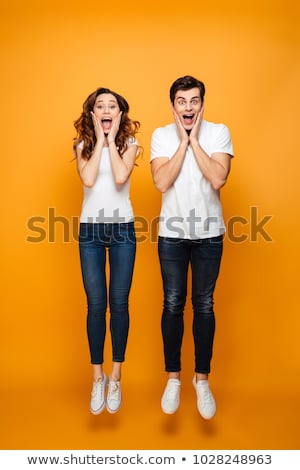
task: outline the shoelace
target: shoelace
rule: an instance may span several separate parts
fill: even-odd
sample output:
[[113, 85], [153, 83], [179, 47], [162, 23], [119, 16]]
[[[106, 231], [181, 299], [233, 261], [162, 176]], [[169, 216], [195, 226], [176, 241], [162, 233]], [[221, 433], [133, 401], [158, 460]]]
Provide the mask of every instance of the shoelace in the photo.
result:
[[211, 404], [213, 402], [212, 397], [209, 391], [208, 390], [204, 390], [203, 395], [203, 400], [205, 404]]
[[119, 383], [114, 381], [110, 381], [109, 384], [109, 393], [108, 391], [111, 400], [119, 400], [120, 394], [120, 388]]
[[94, 381], [92, 392], [92, 397], [94, 398], [98, 395], [100, 395], [99, 399], [100, 398], [102, 399], [104, 395], [104, 380], [102, 377], [99, 381], [99, 378], [95, 383]]
[[201, 396], [201, 400], [203, 401], [205, 405], [208, 404], [212, 404], [213, 402], [213, 398], [211, 393], [208, 387], [199, 387], [198, 385], [198, 389], [199, 391]]
[[175, 398], [177, 394], [179, 387], [179, 385], [175, 384], [171, 384], [173, 385], [169, 385], [167, 391], [167, 399], [171, 399], [171, 400]]

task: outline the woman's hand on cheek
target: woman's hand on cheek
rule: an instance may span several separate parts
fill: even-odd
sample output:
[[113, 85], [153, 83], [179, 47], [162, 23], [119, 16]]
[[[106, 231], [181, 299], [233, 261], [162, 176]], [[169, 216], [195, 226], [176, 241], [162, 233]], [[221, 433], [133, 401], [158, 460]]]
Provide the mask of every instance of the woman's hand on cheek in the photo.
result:
[[102, 139], [104, 140], [105, 136], [104, 137], [104, 132], [101, 124], [99, 120], [91, 110], [91, 114], [93, 122], [94, 129], [97, 140]]
[[118, 133], [120, 125], [122, 115], [122, 111], [120, 111], [120, 112], [114, 121], [113, 120], [112, 126], [109, 132], [107, 137], [108, 141], [108, 143], [115, 141], [115, 139]]

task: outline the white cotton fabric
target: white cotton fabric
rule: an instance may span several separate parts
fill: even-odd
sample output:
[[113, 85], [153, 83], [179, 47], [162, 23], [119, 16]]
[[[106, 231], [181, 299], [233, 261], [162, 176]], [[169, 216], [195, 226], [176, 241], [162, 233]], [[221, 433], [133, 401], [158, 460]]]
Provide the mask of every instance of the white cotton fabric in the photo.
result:
[[[103, 147], [98, 173], [94, 186], [90, 188], [83, 186], [84, 190], [84, 195], [80, 219], [80, 223], [126, 223], [134, 220], [133, 210], [130, 198], [130, 177], [123, 185], [117, 185], [114, 180], [112, 170], [110, 156], [108, 147]], [[130, 139], [127, 145], [138, 145], [137, 139]], [[78, 145], [82, 148], [83, 144], [82, 142]]]
[[[162, 203], [159, 227], [159, 236], [175, 238], [198, 239], [207, 238], [221, 235], [226, 231], [222, 215], [222, 210], [219, 191], [214, 190], [209, 182], [203, 175], [189, 146], [179, 175], [171, 187], [162, 196]], [[214, 153], [219, 152], [226, 153], [233, 156], [233, 149], [229, 129], [223, 124], [217, 124], [202, 120], [199, 136], [199, 142], [204, 151], [210, 156]], [[150, 162], [159, 157], [165, 157], [172, 158], [180, 143], [175, 122], [164, 127], [158, 128], [152, 133]]]

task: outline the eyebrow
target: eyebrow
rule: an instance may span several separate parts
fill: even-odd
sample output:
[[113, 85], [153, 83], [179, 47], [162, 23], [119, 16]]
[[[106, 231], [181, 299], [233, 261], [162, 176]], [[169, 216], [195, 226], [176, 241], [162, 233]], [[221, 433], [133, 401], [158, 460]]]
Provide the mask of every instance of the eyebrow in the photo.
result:
[[[175, 99], [177, 100], [182, 99], [186, 101], [186, 98], [184, 97], [179, 96]], [[199, 99], [200, 101], [200, 97], [199, 96], [195, 96], [193, 97], [189, 100]]]
[[[111, 99], [110, 101], [109, 99], [109, 103], [112, 103], [117, 104], [117, 100], [115, 100]], [[96, 103], [102, 103], [105, 101], [103, 100], [96, 100]]]

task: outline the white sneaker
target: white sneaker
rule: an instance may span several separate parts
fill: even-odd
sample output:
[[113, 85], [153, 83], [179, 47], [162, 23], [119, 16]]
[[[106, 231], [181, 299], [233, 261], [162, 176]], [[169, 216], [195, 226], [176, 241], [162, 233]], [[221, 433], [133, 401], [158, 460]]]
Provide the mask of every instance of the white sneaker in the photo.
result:
[[180, 402], [180, 390], [181, 384], [179, 379], [169, 379], [165, 388], [161, 401], [161, 406], [164, 413], [168, 414], [172, 414], [176, 412], [179, 406]]
[[100, 378], [93, 382], [93, 386], [91, 394], [90, 411], [95, 415], [96, 415], [100, 414], [103, 410], [105, 406], [105, 390], [107, 383], [107, 378], [105, 374], [104, 373], [103, 377], [98, 377]]
[[121, 389], [121, 385], [120, 381], [116, 381], [110, 380], [108, 386], [108, 391], [106, 405], [107, 411], [112, 414], [117, 412], [120, 409], [122, 397]]
[[193, 382], [196, 391], [197, 397], [197, 404], [198, 410], [201, 416], [205, 419], [209, 420], [215, 415], [216, 411], [216, 404], [207, 380], [199, 380], [196, 384], [196, 377], [194, 377]]

